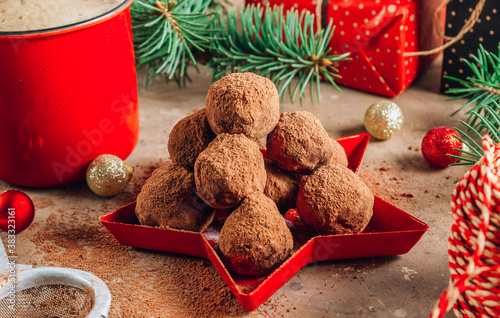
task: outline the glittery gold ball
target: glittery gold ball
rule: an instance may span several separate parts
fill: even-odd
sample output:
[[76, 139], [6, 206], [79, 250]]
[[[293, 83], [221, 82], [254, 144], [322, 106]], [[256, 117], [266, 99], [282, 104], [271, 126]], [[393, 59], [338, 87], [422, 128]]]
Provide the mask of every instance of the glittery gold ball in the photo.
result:
[[403, 113], [399, 106], [393, 102], [388, 100], [382, 100], [371, 105], [365, 113], [364, 122], [365, 127], [369, 134], [375, 138], [384, 140], [390, 138], [402, 128], [404, 117]]
[[99, 156], [91, 162], [87, 169], [86, 176], [86, 180], [89, 187], [93, 192], [101, 196], [112, 196], [121, 192], [125, 187], [132, 177], [133, 169], [128, 163], [116, 156], [108, 154], [104, 154]]

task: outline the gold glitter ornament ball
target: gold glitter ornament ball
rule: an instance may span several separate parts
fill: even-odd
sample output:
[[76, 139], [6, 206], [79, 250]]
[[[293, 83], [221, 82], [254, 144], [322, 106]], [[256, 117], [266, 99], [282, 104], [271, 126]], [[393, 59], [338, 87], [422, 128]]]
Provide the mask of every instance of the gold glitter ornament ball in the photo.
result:
[[126, 162], [116, 156], [108, 154], [104, 154], [99, 156], [91, 162], [87, 169], [86, 176], [86, 180], [89, 187], [93, 192], [101, 196], [105, 196], [107, 197], [116, 195], [122, 191], [131, 179], [133, 172], [133, 168]]
[[390, 138], [402, 128], [404, 120], [404, 116], [402, 111], [398, 105], [389, 100], [381, 100], [371, 105], [365, 113], [364, 120], [364, 124], [366, 129], [370, 135], [378, 139], [385, 140]]

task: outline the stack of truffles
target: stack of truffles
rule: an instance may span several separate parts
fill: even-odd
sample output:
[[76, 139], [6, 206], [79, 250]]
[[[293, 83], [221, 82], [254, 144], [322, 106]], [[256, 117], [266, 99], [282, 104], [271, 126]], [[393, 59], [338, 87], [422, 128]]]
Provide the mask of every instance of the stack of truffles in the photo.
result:
[[[211, 85], [206, 98], [206, 108], [184, 118], [176, 124], [169, 136], [168, 147], [172, 163], [157, 169], [148, 180], [137, 197], [136, 214], [141, 224], [145, 225], [201, 232], [212, 222], [216, 208], [231, 211], [220, 232], [218, 245], [226, 266], [238, 274], [249, 275], [261, 275], [271, 272], [288, 258], [294, 245], [293, 237], [280, 212], [296, 207], [302, 222], [310, 226], [320, 235], [359, 233], [365, 229], [373, 213], [373, 195], [367, 186], [347, 167], [348, 163], [344, 150], [334, 139], [330, 138], [317, 118], [305, 111], [285, 113], [279, 113], [279, 98], [275, 85], [268, 79], [252, 73], [237, 73], [228, 75]], [[269, 159], [265, 159], [256, 142], [265, 139]]]

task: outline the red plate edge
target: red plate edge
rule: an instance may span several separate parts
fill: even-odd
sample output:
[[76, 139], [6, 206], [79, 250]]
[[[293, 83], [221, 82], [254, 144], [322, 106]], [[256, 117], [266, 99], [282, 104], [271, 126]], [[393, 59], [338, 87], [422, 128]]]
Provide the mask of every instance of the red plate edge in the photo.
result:
[[[226, 268], [216, 252], [202, 234], [180, 230], [162, 229], [140, 225], [135, 215], [135, 202], [101, 216], [100, 220], [103, 225], [117, 240], [120, 244], [140, 248], [163, 251], [206, 258], [212, 262], [238, 301], [245, 310], [250, 311], [257, 308], [301, 269], [308, 264], [318, 261], [405, 254], [415, 245], [428, 228], [426, 224], [389, 203], [375, 196], [374, 216], [370, 222], [369, 227], [380, 231], [348, 235], [317, 236], [312, 238], [305, 244], [282, 265], [270, 274], [261, 278], [252, 278], [242, 279], [232, 275]], [[336, 139], [345, 150], [348, 157], [350, 169], [358, 173], [370, 136], [365, 133]], [[237, 280], [244, 286], [249, 281], [254, 283], [258, 281], [258, 286], [247, 294], [238, 287]]]
[[250, 311], [257, 308], [301, 269], [310, 263], [320, 261], [406, 254], [419, 240], [428, 228], [428, 225], [380, 198], [375, 197], [374, 214], [369, 225], [375, 232], [345, 235], [318, 236], [311, 239], [284, 263], [278, 268], [262, 280], [252, 292], [246, 293], [240, 290], [236, 280], [226, 268], [216, 252], [202, 234], [198, 233], [169, 229], [162, 229], [140, 225], [135, 215], [135, 202], [101, 216], [100, 220], [103, 225], [117, 240], [122, 245], [202, 257], [211, 261], [238, 301], [245, 310]]
[[366, 133], [360, 133], [362, 134], [353, 135], [339, 138], [335, 139], [344, 149], [348, 158], [348, 166], [354, 173], [358, 174], [366, 149], [370, 139], [370, 135]]

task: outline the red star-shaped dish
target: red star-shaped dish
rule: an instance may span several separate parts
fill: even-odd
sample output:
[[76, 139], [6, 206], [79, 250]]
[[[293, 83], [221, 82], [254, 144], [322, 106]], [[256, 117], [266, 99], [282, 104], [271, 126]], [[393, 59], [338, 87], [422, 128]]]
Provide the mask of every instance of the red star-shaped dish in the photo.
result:
[[[211, 261], [243, 308], [249, 311], [256, 309], [301, 269], [311, 263], [320, 261], [406, 254], [415, 245], [428, 228], [426, 224], [376, 196], [373, 216], [366, 230], [360, 234], [313, 236], [307, 227], [300, 223], [293, 210], [289, 211], [285, 217], [298, 235], [294, 235], [296, 248], [292, 255], [278, 268], [268, 275], [256, 277], [241, 276], [229, 271], [224, 265], [218, 253], [218, 228], [212, 225], [202, 233], [189, 232], [180, 230], [162, 229], [140, 225], [135, 215], [135, 202], [100, 217], [100, 221], [119, 243], [127, 246], [203, 257]], [[336, 139], [345, 149], [349, 162], [349, 168], [357, 174], [369, 140], [369, 135], [362, 134]]]

